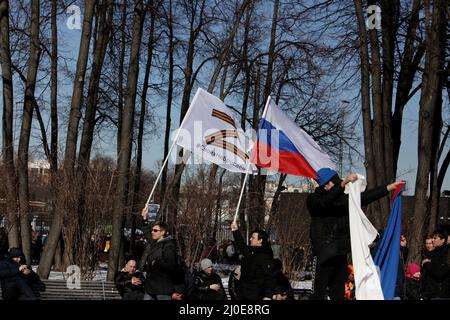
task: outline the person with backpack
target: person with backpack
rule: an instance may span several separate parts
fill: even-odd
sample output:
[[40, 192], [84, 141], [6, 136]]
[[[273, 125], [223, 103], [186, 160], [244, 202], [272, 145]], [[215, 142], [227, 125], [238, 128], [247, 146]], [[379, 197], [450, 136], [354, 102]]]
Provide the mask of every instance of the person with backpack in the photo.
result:
[[201, 270], [195, 274], [194, 283], [194, 289], [193, 293], [192, 300], [227, 300], [225, 292], [220, 276], [214, 272], [212, 260], [206, 258], [206, 259], [201, 260], [200, 265]]
[[144, 300], [172, 300], [172, 295], [175, 291], [175, 285], [177, 281], [175, 280], [178, 269], [178, 251], [176, 242], [174, 238], [168, 234], [169, 227], [165, 222], [158, 221], [151, 225], [148, 222], [148, 208], [147, 206], [142, 210], [143, 224], [143, 231], [148, 242], [145, 248], [139, 264], [139, 270], [146, 270], [145, 291]]

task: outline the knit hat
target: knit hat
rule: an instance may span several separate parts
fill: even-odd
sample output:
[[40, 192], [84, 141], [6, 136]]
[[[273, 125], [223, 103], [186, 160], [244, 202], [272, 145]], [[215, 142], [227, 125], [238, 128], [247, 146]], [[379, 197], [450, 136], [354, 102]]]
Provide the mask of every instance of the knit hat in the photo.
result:
[[201, 270], [205, 270], [213, 265], [212, 261], [210, 259], [204, 258], [206, 259], [201, 260], [200, 264]]
[[328, 183], [333, 178], [338, 175], [337, 172], [332, 169], [328, 168], [321, 168], [317, 173], [317, 179], [316, 179], [320, 186], [322, 186]]
[[11, 258], [17, 257], [21, 257], [23, 253], [21, 249], [19, 248], [10, 248], [8, 253], [8, 257]]
[[420, 266], [414, 263], [410, 263], [408, 266], [407, 272], [406, 272], [405, 276], [409, 278], [414, 278], [413, 275], [418, 272], [420, 272]]

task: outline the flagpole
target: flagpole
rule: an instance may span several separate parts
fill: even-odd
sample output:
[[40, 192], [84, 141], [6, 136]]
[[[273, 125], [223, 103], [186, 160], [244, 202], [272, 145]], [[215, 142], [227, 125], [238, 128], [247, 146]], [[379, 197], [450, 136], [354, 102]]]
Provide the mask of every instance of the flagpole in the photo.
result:
[[[176, 143], [180, 134], [182, 128], [191, 111], [191, 108], [189, 107], [182, 121], [175, 137], [166, 157], [163, 163], [150, 194], [146, 202], [146, 207], [147, 207], [151, 200], [159, 180], [164, 168], [166, 165], [172, 150]], [[200, 88], [199, 88], [194, 96], [192, 100], [191, 105], [193, 105], [197, 98], [199, 94], [200, 90]]]
[[148, 206], [148, 205], [151, 200], [157, 185], [163, 171], [166, 165], [174, 146], [175, 146], [177, 140], [180, 132], [180, 129], [178, 129], [178, 131], [173, 143], [172, 144], [164, 161], [157, 177], [153, 187], [149, 196], [146, 202], [146, 205], [144, 206]]
[[250, 160], [248, 165], [247, 165], [245, 177], [243, 183], [240, 194], [236, 210], [233, 221], [235, 224], [237, 221], [237, 217], [238, 215], [241, 202], [245, 188], [246, 183], [248, 178], [249, 173], [249, 169], [251, 165]]
[[[246, 183], [248, 179], [249, 171], [249, 169], [251, 165], [250, 158], [248, 163], [245, 176], [241, 190], [240, 195], [237, 206], [233, 221], [233, 223], [236, 223], [237, 222], [237, 218], [240, 207], [241, 202], [245, 188]], [[269, 104], [271, 99], [269, 94], [261, 119], [262, 117], [263, 119], [266, 115]], [[254, 144], [250, 153], [250, 155], [253, 151]]]

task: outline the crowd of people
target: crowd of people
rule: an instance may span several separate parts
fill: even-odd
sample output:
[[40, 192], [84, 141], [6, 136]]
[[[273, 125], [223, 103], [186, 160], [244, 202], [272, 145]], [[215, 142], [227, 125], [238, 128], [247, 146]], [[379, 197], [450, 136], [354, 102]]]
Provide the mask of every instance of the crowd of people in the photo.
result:
[[[148, 217], [148, 207], [142, 210], [143, 223], [141, 245], [136, 257], [128, 259], [124, 267], [116, 276], [116, 286], [123, 299], [132, 300], [225, 300], [229, 298], [236, 300], [294, 300], [294, 293], [289, 280], [283, 272], [282, 261], [275, 259], [267, 231], [260, 229], [254, 230], [250, 235], [247, 245], [236, 222], [230, 223], [233, 239], [223, 243], [215, 249], [205, 253], [196, 270], [192, 273], [184, 261], [175, 238], [169, 234], [170, 227], [163, 221], [150, 223]], [[348, 195], [343, 192], [346, 184], [359, 178], [353, 173], [342, 180], [335, 171], [330, 169], [320, 169], [317, 180], [319, 186], [307, 199], [307, 207], [311, 216], [310, 235], [315, 263], [313, 292], [310, 298], [314, 300], [332, 299], [331, 300], [355, 299], [355, 286], [351, 256], [348, 214]], [[422, 257], [420, 264], [408, 263], [409, 250], [406, 237], [402, 234], [400, 238], [400, 252], [398, 274], [394, 299], [450, 299], [450, 257], [449, 250], [450, 236], [442, 229], [437, 229], [425, 239]], [[30, 287], [38, 277], [25, 262], [21, 249], [0, 246], [1, 253], [7, 257], [0, 261], [0, 279], [4, 299], [36, 299]], [[361, 202], [363, 206], [386, 196], [400, 186], [401, 182], [395, 182], [385, 186], [380, 186], [361, 193]], [[231, 264], [236, 266], [228, 278], [228, 296], [225, 292], [222, 278], [215, 272], [213, 262], [221, 264]], [[38, 232], [32, 234], [32, 262], [38, 261], [43, 244]], [[110, 235], [107, 234], [96, 243], [97, 250], [108, 254]]]
[[[143, 230], [148, 243], [138, 263], [135, 258], [128, 260], [125, 266], [116, 277], [117, 288], [124, 299], [157, 300], [227, 300], [229, 296], [226, 295], [222, 279], [214, 269], [213, 261], [208, 258], [201, 259], [197, 272], [191, 273], [187, 267], [182, 268], [183, 262], [175, 239], [168, 234], [169, 226], [163, 222], [157, 222], [150, 224], [148, 220], [148, 211], [145, 207], [143, 211]], [[230, 299], [241, 300], [285, 300], [294, 299], [293, 291], [289, 280], [282, 271], [282, 264], [280, 260], [274, 258], [268, 235], [264, 230], [256, 230], [252, 233], [247, 246], [237, 225], [234, 221], [231, 225], [234, 241], [227, 242], [224, 246], [220, 246], [216, 254], [210, 254], [219, 262], [233, 262], [238, 252], [238, 264], [228, 278], [228, 288]], [[141, 272], [145, 272], [145, 277]]]

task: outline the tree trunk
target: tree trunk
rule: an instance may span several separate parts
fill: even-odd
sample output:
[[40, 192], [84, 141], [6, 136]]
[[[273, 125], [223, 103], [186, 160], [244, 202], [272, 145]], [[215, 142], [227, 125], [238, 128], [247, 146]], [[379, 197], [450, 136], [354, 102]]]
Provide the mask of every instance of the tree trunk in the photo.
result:
[[[141, 108], [140, 112], [138, 134], [137, 138], [136, 165], [133, 192], [133, 203], [132, 208], [134, 214], [141, 209], [139, 206], [140, 197], [141, 179], [142, 164], [143, 142], [145, 119], [147, 108], [147, 96], [149, 85], [150, 74], [155, 43], [154, 35], [156, 16], [160, 1], [155, 8], [153, 0], [150, 0], [149, 4], [150, 12], [150, 26], [148, 43], [147, 48], [147, 61], [146, 63], [141, 102]], [[131, 230], [130, 253], [133, 257], [135, 252], [136, 224], [136, 215], [131, 215]]]
[[[73, 180], [73, 171], [76, 151], [78, 132], [78, 126], [81, 115], [80, 110], [82, 102], [84, 83], [90, 43], [91, 38], [92, 22], [94, 11], [95, 0], [85, 0], [85, 6], [83, 27], [74, 82], [70, 113], [66, 141], [65, 156], [63, 170], [63, 185], [68, 186]], [[61, 192], [58, 197], [54, 215], [52, 221], [51, 228], [40, 261], [38, 269], [38, 273], [42, 278], [47, 279], [51, 269], [55, 252], [61, 233], [65, 211], [67, 208], [65, 205], [68, 195]]]
[[[189, 107], [189, 103], [193, 82], [193, 66], [195, 50], [195, 44], [200, 31], [201, 31], [201, 24], [203, 20], [203, 16], [205, 5], [205, 1], [201, 1], [199, 17], [200, 21], [198, 26], [193, 26], [196, 19], [197, 7], [193, 8], [190, 21], [190, 33], [188, 43], [188, 48], [186, 58], [186, 64], [184, 70], [184, 84], [180, 115], [180, 126]], [[173, 180], [170, 184], [168, 189], [169, 191], [169, 199], [165, 199], [164, 202], [168, 204], [167, 213], [167, 221], [173, 235], [174, 233], [178, 208], [178, 199], [180, 194], [181, 182], [181, 176], [184, 170], [185, 164], [180, 161], [184, 156], [183, 149], [178, 147], [177, 147], [175, 171]], [[161, 213], [165, 209], [165, 205], [161, 205]]]
[[119, 61], [118, 80], [118, 118], [117, 151], [117, 157], [119, 157], [120, 150], [121, 132], [122, 117], [123, 103], [123, 86], [124, 70], [124, 66], [126, 46], [126, 28], [128, 0], [124, 0], [122, 6], [121, 29], [121, 45]]
[[[264, 200], [266, 179], [268, 176], [259, 174], [255, 178], [251, 188], [249, 188], [251, 205], [250, 215], [252, 224], [251, 222], [252, 229], [257, 226], [263, 227], [264, 223], [264, 218], [266, 211], [266, 205]], [[279, 6], [279, 0], [275, 0], [274, 2], [271, 32], [271, 37], [268, 52], [268, 60], [266, 80], [264, 88], [263, 99], [263, 103], [266, 102], [272, 90], [273, 74], [273, 70], [275, 58], [275, 53], [276, 37]], [[258, 130], [260, 117], [259, 110], [255, 105], [254, 121], [253, 125], [255, 130]]]
[[[241, 119], [241, 127], [245, 132], [246, 128], [246, 120], [251, 87], [251, 72], [248, 57], [249, 36], [251, 21], [252, 12], [253, 7], [251, 3], [246, 15], [244, 34], [243, 46], [242, 53], [242, 64], [241, 68], [244, 70], [245, 76], [245, 83], [242, 106]], [[244, 191], [241, 202], [241, 206], [239, 212], [239, 218], [240, 224], [242, 229], [246, 229], [245, 222], [245, 217], [247, 209], [247, 192]], [[243, 185], [245, 178], [245, 174], [241, 174], [241, 185]]]
[[[373, 128], [372, 136], [374, 160], [374, 164], [376, 172], [376, 182], [377, 186], [385, 185], [387, 182], [386, 174], [385, 170], [386, 166], [384, 154], [385, 143], [384, 116], [382, 101], [382, 90], [381, 86], [382, 78], [382, 70], [380, 52], [377, 30], [372, 28], [369, 32], [371, 54], [372, 92]], [[386, 220], [389, 210], [388, 198], [384, 198], [377, 201], [380, 207], [379, 211], [373, 215], [374, 223], [375, 227], [379, 228], [385, 225], [384, 221]]]
[[[86, 230], [84, 225], [85, 209], [85, 191], [87, 183], [88, 172], [95, 125], [95, 118], [97, 110], [97, 105], [98, 93], [105, 55], [112, 28], [113, 8], [114, 4], [112, 0], [103, 0], [97, 4], [98, 35], [94, 41], [93, 60], [90, 74], [85, 114], [79, 152], [77, 161], [76, 176], [76, 186], [77, 192], [76, 196], [77, 202], [76, 204], [77, 208], [76, 213], [73, 217], [74, 226], [68, 230], [73, 230], [74, 234], [69, 235], [72, 243], [67, 243], [66, 249], [73, 249], [73, 252], [78, 252], [80, 247], [88, 245], [85, 243], [90, 241], [90, 234], [86, 234]], [[77, 265], [81, 265], [80, 258], [82, 257], [77, 254], [74, 258]]]
[[419, 22], [420, 0], [415, 0], [412, 6], [411, 17], [408, 26], [401, 64], [401, 68], [397, 85], [395, 105], [395, 110], [392, 119], [392, 132], [393, 154], [393, 173], [396, 177], [397, 165], [401, 143], [401, 129], [402, 125], [403, 111], [409, 99], [408, 97], [412, 87], [415, 75], [424, 52], [424, 46], [420, 46], [417, 50], [413, 47], [416, 40], [417, 29]]
[[[245, 12], [245, 10], [250, 1], [249, 0], [245, 0], [239, 9], [230, 32], [225, 43], [224, 49], [213, 72], [207, 91], [212, 93], [219, 75], [228, 56], [232, 47], [233, 41], [242, 17]], [[171, 199], [172, 205], [169, 211], [169, 224], [174, 228], [176, 221], [176, 219], [181, 182], [181, 175], [184, 169], [184, 165], [177, 165], [175, 169], [175, 177], [179, 176], [180, 180], [175, 182], [171, 194]], [[192, 66], [195, 40], [200, 30], [193, 31], [193, 19], [191, 22], [191, 35], [189, 43], [187, 66], [188, 67], [185, 71], [186, 76], [185, 77], [186, 81], [192, 77]], [[190, 92], [192, 88], [192, 82], [190, 81], [188, 87], [185, 82], [185, 90], [183, 96], [182, 107], [180, 120], [180, 124], [189, 106], [189, 102]], [[210, 181], [214, 180], [218, 168], [213, 166], [209, 176]], [[178, 155], [182, 158], [182, 150], [178, 149]], [[202, 16], [204, 3], [203, 1], [200, 17]]]
[[2, 71], [3, 97], [2, 127], [3, 153], [3, 163], [5, 167], [6, 181], [6, 202], [8, 242], [10, 247], [19, 247], [20, 240], [19, 237], [19, 229], [17, 213], [17, 204], [16, 181], [14, 161], [13, 121], [14, 101], [11, 55], [10, 49], [9, 26], [9, 0], [0, 0], [0, 60]]
[[[425, 67], [422, 82], [419, 117], [418, 152], [419, 152], [414, 203], [414, 207], [410, 229], [415, 231], [410, 238], [410, 258], [416, 262], [420, 261], [420, 256], [423, 237], [428, 229], [429, 219], [427, 208], [429, 204], [427, 195], [430, 181], [429, 177], [432, 165], [434, 160], [431, 148], [433, 144], [433, 127], [436, 117], [438, 103], [440, 79], [444, 64], [444, 57], [443, 52], [445, 44], [441, 41], [442, 33], [445, 32], [445, 26], [447, 11], [447, 1], [443, 0], [438, 0], [433, 2], [433, 8], [431, 14], [429, 1], [425, 3], [426, 21], [426, 52]], [[430, 13], [432, 16], [432, 21], [430, 25]]]
[[111, 242], [110, 258], [108, 264], [108, 270], [107, 279], [113, 282], [118, 267], [120, 248], [123, 231], [123, 216], [128, 197], [127, 195], [128, 177], [130, 168], [131, 152], [135, 106], [135, 102], [139, 70], [139, 56], [142, 34], [143, 25], [145, 14], [143, 7], [143, 0], [135, 0], [135, 9], [133, 21], [133, 32], [127, 80], [127, 86], [124, 107], [122, 117], [121, 138], [120, 151], [117, 163], [117, 193], [113, 215], [113, 228]]
[[31, 132], [31, 127], [33, 111], [33, 105], [40, 52], [39, 27], [40, 5], [39, 0], [32, 0], [31, 5], [30, 49], [29, 52], [27, 78], [25, 92], [25, 97], [19, 143], [18, 154], [18, 169], [19, 203], [20, 228], [22, 249], [28, 264], [31, 264], [31, 231], [29, 213], [29, 197], [28, 174], [29, 144]]
[[[169, 3], [169, 10], [167, 19], [168, 27], [169, 45], [168, 49], [169, 59], [169, 77], [167, 98], [166, 119], [165, 133], [164, 144], [164, 150], [163, 159], [165, 159], [168, 155], [170, 137], [171, 119], [171, 114], [173, 94], [174, 63], [174, 39], [173, 28], [172, 5], [172, 1], [170, 0]], [[164, 199], [166, 190], [167, 180], [168, 166], [164, 166], [161, 179], [161, 190], [160, 203], [162, 203]]]
[[[382, 30], [383, 70], [382, 97], [383, 122], [384, 150], [386, 178], [385, 182], [389, 182], [395, 179], [393, 162], [392, 131], [391, 127], [392, 123], [392, 101], [394, 81], [395, 41], [397, 36], [398, 24], [398, 9], [399, 2], [387, 0], [381, 2], [382, 18]], [[388, 217], [386, 215], [382, 221], [383, 225], [386, 225]]]
[[[58, 50], [57, 17], [57, 0], [52, 0], [51, 7], [51, 95], [51, 99], [50, 103], [51, 107], [51, 131], [50, 154], [49, 163], [50, 161], [51, 187], [51, 207], [50, 216], [54, 217], [56, 213], [58, 182], [58, 109], [57, 105], [58, 81], [57, 72], [58, 74]], [[58, 245], [55, 255], [55, 268], [62, 268], [61, 249], [61, 245]]]

